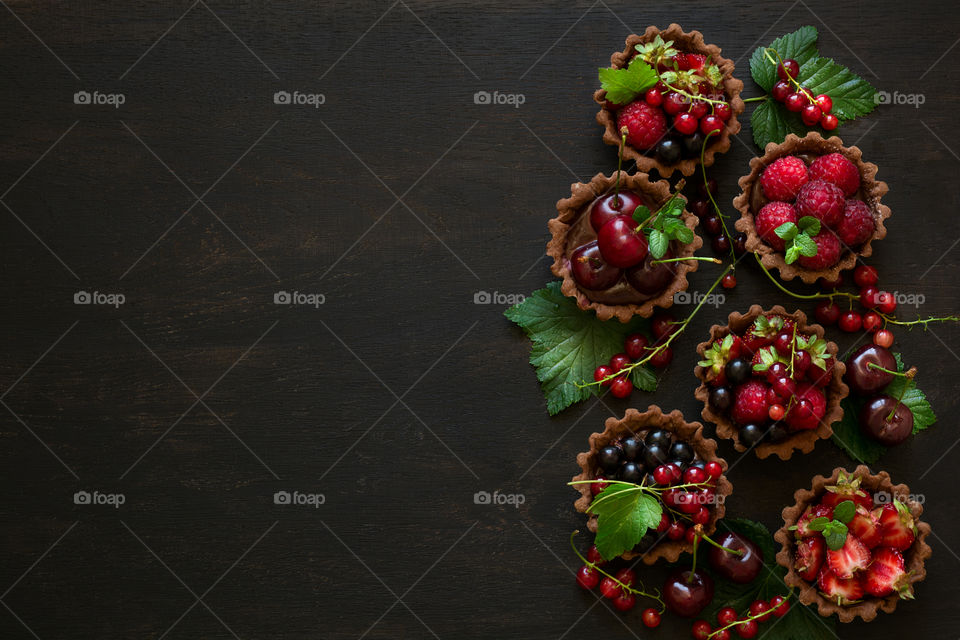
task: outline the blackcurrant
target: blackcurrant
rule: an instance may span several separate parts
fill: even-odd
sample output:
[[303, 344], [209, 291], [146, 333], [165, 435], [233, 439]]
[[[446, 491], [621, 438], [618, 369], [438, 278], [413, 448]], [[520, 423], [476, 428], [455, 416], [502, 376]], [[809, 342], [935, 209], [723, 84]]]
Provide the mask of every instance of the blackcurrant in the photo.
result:
[[668, 452], [667, 448], [658, 444], [648, 444], [644, 453], [644, 466], [648, 469], [654, 469], [659, 466], [666, 463], [668, 458]]
[[644, 470], [642, 466], [632, 462], [624, 462], [620, 468], [618, 478], [623, 481], [639, 484], [644, 475]]
[[675, 140], [667, 138], [661, 141], [656, 148], [656, 156], [665, 164], [674, 164], [680, 160], [683, 152], [680, 144]]
[[709, 403], [711, 407], [718, 411], [723, 412], [727, 411], [730, 407], [732, 403], [732, 394], [729, 388], [721, 386], [722, 387], [717, 387], [712, 390], [709, 397]]
[[672, 435], [669, 431], [661, 429], [651, 430], [646, 436], [645, 442], [648, 447], [652, 445], [658, 445], [664, 448], [669, 448], [673, 441]]
[[764, 429], [758, 425], [754, 424], [749, 424], [741, 427], [739, 433], [741, 442], [746, 446], [749, 447], [753, 446], [761, 442], [765, 434]]
[[669, 455], [672, 460], [678, 460], [684, 463], [680, 466], [685, 466], [693, 460], [695, 453], [692, 447], [687, 443], [677, 441], [679, 442], [674, 442], [669, 451]]
[[739, 385], [746, 381], [752, 375], [752, 367], [750, 361], [743, 359], [735, 359], [727, 363], [725, 367], [725, 374], [728, 382], [733, 385]]
[[766, 437], [770, 442], [775, 443], [781, 442], [790, 435], [788, 430], [782, 423], [777, 423], [770, 428], [766, 433]]
[[681, 138], [681, 143], [683, 148], [683, 152], [686, 157], [694, 157], [699, 158], [704, 142], [704, 135], [698, 132], [692, 135]]
[[614, 446], [608, 446], [601, 449], [598, 456], [598, 461], [602, 469], [606, 472], [611, 473], [617, 470], [620, 464], [620, 449]]
[[622, 440], [621, 445], [623, 456], [626, 460], [633, 461], [637, 459], [638, 455], [642, 454], [644, 447], [643, 443], [639, 438], [632, 436]]

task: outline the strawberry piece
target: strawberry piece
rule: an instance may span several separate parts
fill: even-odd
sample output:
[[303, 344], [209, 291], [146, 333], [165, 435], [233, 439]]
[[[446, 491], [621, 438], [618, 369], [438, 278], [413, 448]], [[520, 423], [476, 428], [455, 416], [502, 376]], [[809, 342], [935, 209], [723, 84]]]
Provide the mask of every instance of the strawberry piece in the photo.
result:
[[705, 376], [708, 382], [716, 386], [725, 384], [725, 367], [728, 362], [738, 358], [743, 351], [743, 343], [739, 336], [730, 333], [722, 339], [716, 340], [705, 352], [702, 360], [697, 363], [706, 369]]
[[847, 524], [848, 529], [850, 533], [858, 538], [868, 549], [872, 549], [880, 545], [882, 538], [881, 528], [878, 516], [861, 505], [858, 505], [854, 516]]
[[913, 599], [913, 589], [908, 579], [909, 575], [905, 570], [905, 562], [901, 553], [893, 548], [881, 547], [876, 550], [873, 555], [873, 561], [863, 578], [863, 583], [865, 591], [872, 596], [883, 597], [895, 592], [903, 599]]
[[824, 566], [818, 577], [818, 586], [821, 593], [839, 605], [844, 605], [851, 604], [861, 599], [864, 593], [864, 586], [859, 578], [842, 579]]
[[813, 581], [824, 564], [826, 553], [825, 539], [821, 536], [805, 538], [798, 543], [795, 558], [794, 566], [801, 578], [808, 581]]
[[827, 549], [826, 564], [838, 578], [845, 579], [853, 577], [856, 572], [865, 569], [869, 566], [871, 559], [870, 551], [859, 539], [848, 533], [843, 547], [837, 550]]
[[823, 517], [830, 519], [834, 516], [832, 507], [822, 504], [808, 506], [801, 517], [798, 521], [796, 527], [796, 535], [801, 538], [805, 538], [817, 536], [822, 537], [822, 532], [818, 531], [813, 531], [808, 528], [811, 521], [816, 518]]
[[908, 550], [914, 541], [916, 534], [916, 527], [913, 516], [902, 502], [895, 500], [891, 503], [887, 503], [872, 512], [878, 518], [882, 536], [880, 544], [901, 551]]
[[856, 505], [861, 505], [868, 509], [873, 509], [873, 498], [867, 492], [860, 488], [860, 479], [841, 471], [836, 485], [826, 487], [827, 492], [822, 499], [821, 503], [832, 507], [846, 500], [852, 500]]

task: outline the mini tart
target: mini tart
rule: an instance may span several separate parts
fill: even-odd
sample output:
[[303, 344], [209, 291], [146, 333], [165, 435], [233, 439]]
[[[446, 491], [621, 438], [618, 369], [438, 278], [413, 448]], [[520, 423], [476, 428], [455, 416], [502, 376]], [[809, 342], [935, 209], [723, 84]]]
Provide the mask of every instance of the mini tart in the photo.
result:
[[[624, 68], [637, 53], [634, 45], [652, 42], [658, 34], [666, 41], [673, 41], [675, 47], [683, 52], [708, 55], [719, 68], [723, 76], [722, 87], [731, 107], [732, 115], [720, 135], [712, 137], [704, 153], [704, 166], [711, 166], [714, 162], [714, 156], [730, 150], [731, 136], [740, 132], [741, 125], [737, 118], [744, 110], [745, 104], [739, 96], [743, 89], [743, 82], [733, 77], [734, 63], [721, 55], [721, 48], [704, 42], [702, 33], [698, 31], [684, 32], [678, 24], [673, 23], [663, 31], [654, 26], [648, 26], [643, 35], [632, 34], [626, 38], [624, 51], [611, 54], [611, 68]], [[648, 155], [630, 146], [624, 145], [624, 157], [635, 160], [638, 171], [648, 173], [655, 168], [663, 178], [669, 177], [676, 169], [686, 176], [692, 175], [699, 164], [699, 158], [688, 158], [671, 165], [663, 165], [652, 153]], [[603, 140], [606, 144], [617, 147], [621, 144], [621, 136], [617, 129], [617, 115], [615, 110], [609, 109], [604, 89], [597, 89], [593, 100], [602, 106], [595, 119], [604, 129]]]
[[[774, 268], [778, 270], [782, 280], [788, 281], [798, 277], [805, 283], [814, 283], [820, 278], [834, 281], [842, 271], [854, 268], [858, 259], [872, 255], [872, 242], [885, 237], [887, 233], [884, 221], [891, 216], [891, 209], [881, 203], [881, 198], [889, 191], [887, 183], [876, 180], [877, 165], [862, 161], [862, 151], [857, 147], [844, 147], [841, 138], [835, 136], [825, 139], [818, 132], [811, 132], [802, 138], [790, 133], [782, 144], [769, 143], [762, 158], [755, 158], [750, 161], [751, 172], [737, 181], [742, 191], [733, 201], [733, 205], [740, 211], [741, 216], [734, 227], [747, 235], [746, 251], [759, 253], [762, 264], [769, 270]], [[760, 175], [767, 166], [780, 157], [795, 155], [804, 160], [808, 165], [817, 157], [835, 152], [840, 153], [856, 165], [860, 172], [861, 188], [852, 198], [864, 201], [871, 209], [875, 224], [874, 234], [855, 252], [846, 246], [838, 262], [830, 268], [816, 271], [804, 268], [797, 262], [786, 264], [784, 254], [763, 242], [757, 233], [754, 223], [754, 212], [759, 211], [768, 201], [763, 194], [759, 182]]]
[[[703, 424], [685, 422], [682, 412], [675, 410], [665, 415], [657, 405], [651, 405], [644, 413], [632, 408], [628, 409], [622, 419], [611, 417], [607, 419], [603, 433], [594, 433], [589, 437], [590, 451], [578, 453], [577, 462], [583, 472], [573, 478], [574, 482], [596, 478], [597, 458], [599, 450], [621, 438], [644, 433], [652, 429], [663, 429], [669, 431], [692, 447], [699, 458], [705, 462], [717, 461], [726, 472], [728, 466], [725, 460], [717, 456], [717, 442], [703, 437]], [[625, 552], [621, 557], [627, 561], [639, 557], [645, 565], [651, 565], [663, 557], [669, 562], [676, 562], [681, 554], [692, 552], [693, 546], [684, 540], [672, 541], [664, 537], [644, 553], [633, 550]], [[717, 479], [715, 494], [717, 498], [709, 521], [703, 528], [705, 534], [710, 535], [716, 530], [716, 522], [725, 515], [725, 500], [732, 492], [732, 485], [724, 474]], [[577, 512], [586, 513], [593, 499], [589, 483], [574, 486], [583, 495], [574, 503]], [[594, 534], [597, 530], [597, 516], [591, 514], [586, 527]]]
[[[823, 388], [827, 403], [825, 414], [817, 429], [796, 431], [779, 443], [762, 443], [754, 447], [753, 451], [761, 460], [775, 454], [782, 460], [788, 460], [797, 449], [802, 453], [810, 453], [818, 440], [830, 438], [833, 433], [831, 425], [842, 418], [844, 412], [840, 403], [849, 393], [849, 389], [842, 379], [846, 366], [838, 357], [839, 348], [833, 341], [827, 341], [827, 351], [838, 360], [834, 363], [833, 378], [828, 386]], [[734, 312], [730, 314], [726, 325], [713, 325], [710, 330], [710, 339], [697, 345], [697, 352], [701, 359], [706, 351], [715, 340], [723, 338], [730, 333], [742, 334], [761, 315], [779, 315], [793, 320], [799, 332], [824, 338], [825, 329], [817, 324], [807, 324], [806, 315], [800, 311], [789, 313], [781, 306], [777, 305], [766, 311], [759, 305], [754, 305], [744, 314]], [[733, 440], [736, 451], [743, 452], [748, 448], [739, 441], [739, 429], [729, 417], [722, 413], [714, 412], [709, 403], [710, 386], [706, 379], [706, 368], [697, 365], [694, 372], [701, 383], [694, 396], [705, 404], [700, 416], [716, 425], [716, 437]]]
[[[547, 245], [547, 255], [553, 258], [552, 273], [562, 279], [562, 291], [564, 295], [575, 298], [580, 309], [593, 309], [599, 319], [606, 320], [615, 317], [622, 322], [627, 322], [635, 315], [650, 317], [656, 308], [670, 308], [674, 302], [674, 294], [688, 288], [687, 274], [697, 270], [699, 264], [696, 259], [675, 263], [675, 276], [669, 285], [657, 295], [647, 296], [631, 288], [623, 275], [617, 284], [602, 292], [581, 289], [572, 274], [569, 258], [575, 249], [585, 243], [596, 239], [597, 235], [589, 223], [589, 209], [597, 198], [615, 190], [616, 172], [610, 176], [599, 173], [588, 183], [572, 183], [571, 197], [559, 200], [556, 205], [559, 215], [548, 222], [551, 238]], [[668, 201], [671, 194], [669, 183], [664, 180], [651, 182], [647, 175], [639, 173], [633, 175], [621, 172], [621, 189], [634, 191], [643, 196], [654, 211]], [[687, 227], [695, 233], [693, 241], [674, 250], [675, 257], [691, 257], [704, 243], [695, 230], [698, 220], [692, 213], [684, 209], [682, 218]], [[636, 297], [636, 302], [605, 302], [594, 299], [617, 287], [629, 290]]]
[[[794, 493], [795, 504], [782, 510], [784, 526], [775, 533], [774, 539], [783, 545], [776, 557], [777, 562], [788, 570], [784, 580], [788, 586], [797, 588], [799, 601], [806, 605], [816, 604], [820, 615], [826, 617], [835, 613], [841, 622], [847, 623], [858, 617], [867, 622], [873, 620], [880, 610], [891, 614], [896, 608], [900, 597], [895, 593], [882, 598], [869, 596], [853, 605], [839, 605], [819, 593], [817, 586], [802, 579], [794, 570], [795, 533], [789, 529], [795, 525], [807, 506], [819, 500], [825, 492], [825, 487], [836, 485], [840, 471], [847, 473], [846, 469], [836, 468], [829, 478], [818, 475], [813, 478], [811, 490], [801, 489]], [[926, 577], [925, 560], [931, 556], [932, 550], [925, 540], [931, 533], [930, 524], [918, 521], [924, 507], [916, 501], [906, 499], [905, 504], [914, 518], [917, 528], [917, 536], [912, 546], [903, 554], [910, 584], [920, 583]], [[861, 487], [872, 492], [884, 492], [890, 495], [907, 497], [911, 495], [907, 484], [894, 485], [885, 470], [873, 475], [867, 466], [859, 465], [852, 474], [861, 479]]]

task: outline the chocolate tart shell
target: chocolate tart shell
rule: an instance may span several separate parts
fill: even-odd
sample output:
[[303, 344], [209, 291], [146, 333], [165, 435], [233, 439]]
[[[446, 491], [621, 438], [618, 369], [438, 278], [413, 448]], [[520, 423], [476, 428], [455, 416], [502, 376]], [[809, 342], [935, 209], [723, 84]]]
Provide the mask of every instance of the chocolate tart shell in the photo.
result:
[[[841, 272], [855, 267], [859, 259], [872, 255], [872, 242], [885, 237], [887, 233], [884, 221], [891, 216], [891, 209], [881, 203], [881, 198], [889, 191], [887, 183], [876, 180], [877, 165], [862, 161], [862, 151], [857, 147], [844, 147], [841, 138], [834, 136], [826, 139], [816, 132], [811, 132], [802, 138], [790, 133], [782, 144], [768, 143], [763, 157], [750, 160], [751, 172], [737, 181], [742, 191], [733, 201], [733, 206], [740, 211], [741, 217], [735, 224], [736, 229], [747, 234], [746, 250], [758, 254], [765, 268], [778, 270], [781, 280], [788, 281], [798, 277], [805, 283], [814, 283], [820, 278], [827, 280], [835, 280]], [[784, 254], [764, 243], [756, 232], [752, 207], [753, 189], [759, 189], [759, 177], [765, 167], [780, 157], [799, 154], [820, 156], [835, 152], [840, 153], [855, 164], [859, 170], [861, 178], [860, 196], [872, 211], [875, 224], [874, 234], [856, 252], [846, 246], [839, 261], [829, 269], [813, 270], [804, 268], [797, 262], [786, 264]]]
[[[650, 429], [666, 429], [692, 446], [698, 457], [706, 462], [716, 460], [726, 472], [728, 466], [725, 460], [717, 456], [717, 442], [702, 435], [703, 425], [697, 422], [689, 423], [685, 421], [682, 413], [677, 410], [665, 414], [657, 405], [651, 405], [643, 412], [633, 408], [627, 409], [623, 418], [607, 418], [603, 433], [594, 433], [589, 437], [590, 451], [578, 453], [577, 462], [582, 471], [572, 481], [595, 479], [596, 457], [601, 448], [622, 437]], [[643, 553], [632, 550], [625, 552], [621, 557], [626, 560], [640, 558], [644, 564], [651, 565], [661, 558], [674, 563], [684, 552], [692, 552], [693, 546], [685, 541], [671, 541], [665, 538]], [[725, 515], [725, 500], [732, 492], [732, 485], [725, 475], [721, 475], [716, 484], [717, 500], [710, 519], [704, 527], [704, 533], [710, 536], [716, 529], [716, 522]], [[586, 513], [593, 499], [589, 483], [574, 486], [582, 495], [574, 502], [577, 512]], [[587, 526], [594, 534], [597, 530], [597, 516], [590, 515]]]
[[[836, 614], [841, 622], [847, 623], [859, 617], [866, 622], [873, 620], [881, 610], [888, 613], [894, 612], [901, 598], [895, 593], [882, 598], [869, 597], [853, 605], [839, 605], [819, 593], [815, 584], [808, 583], [794, 571], [793, 562], [795, 534], [790, 528], [795, 525], [807, 506], [825, 493], [825, 487], [836, 484], [841, 468], [836, 468], [829, 478], [818, 475], [813, 478], [811, 490], [801, 489], [794, 493], [795, 504], [782, 510], [784, 526], [775, 533], [774, 539], [783, 545], [776, 557], [778, 564], [788, 569], [784, 581], [788, 586], [797, 588], [799, 601], [807, 605], [816, 604], [821, 617]], [[932, 550], [925, 540], [931, 533], [930, 525], [918, 520], [924, 509], [918, 502], [908, 500], [904, 502], [913, 516], [917, 527], [917, 535], [914, 543], [904, 554], [910, 584], [920, 583], [926, 577], [925, 560], [931, 556]], [[885, 470], [873, 475], [867, 466], [859, 465], [852, 474], [861, 478], [861, 487], [874, 492], [882, 491], [894, 496], [911, 496], [909, 489], [905, 484], [894, 485]]]
[[[696, 30], [686, 33], [676, 22], [663, 31], [650, 25], [642, 35], [632, 34], [626, 38], [624, 51], [611, 54], [611, 68], [624, 68], [636, 54], [635, 45], [650, 42], [659, 34], [666, 41], [672, 40], [677, 49], [685, 52], [709, 55], [722, 73], [722, 87], [731, 107], [732, 115], [719, 137], [712, 137], [704, 155], [704, 166], [712, 166], [715, 156], [729, 151], [732, 136], [740, 132], [742, 126], [737, 117], [744, 112], [745, 104], [739, 96], [743, 89], [743, 82], [733, 77], [734, 63], [721, 55], [721, 49], [715, 45], [705, 43], [702, 33]], [[635, 160], [638, 171], [648, 173], [655, 168], [662, 177], [669, 177], [676, 169], [686, 176], [692, 175], [699, 164], [699, 157], [686, 159], [671, 165], [664, 165], [653, 155], [648, 155], [628, 145], [624, 145], [624, 157]], [[617, 130], [617, 113], [607, 107], [606, 93], [602, 88], [594, 92], [594, 100], [602, 106], [596, 117], [597, 122], [604, 127], [603, 142], [619, 148], [622, 136]]]
[[[571, 197], [559, 200], [556, 205], [558, 216], [547, 223], [552, 237], [547, 245], [547, 255], [554, 259], [551, 272], [562, 279], [561, 289], [564, 295], [575, 298], [580, 309], [593, 309], [601, 321], [615, 317], [620, 321], [626, 323], [635, 315], [650, 317], [656, 308], [670, 308], [674, 303], [674, 295], [688, 288], [687, 274], [697, 270], [699, 263], [696, 259], [677, 263], [675, 277], [667, 287], [657, 295], [641, 303], [611, 304], [591, 300], [588, 292], [579, 287], [573, 277], [566, 255], [568, 236], [581, 215], [587, 215], [587, 209], [596, 198], [614, 189], [617, 173], [607, 176], [598, 172], [589, 183], [572, 183], [571, 188]], [[642, 173], [630, 174], [621, 172], [621, 188], [638, 192], [659, 206], [669, 199], [671, 192], [669, 183], [665, 180], [651, 182], [648, 176]], [[676, 253], [675, 257], [691, 257], [703, 245], [703, 239], [696, 234], [697, 217], [685, 209], [681, 215], [685, 225], [694, 232], [694, 241], [685, 245]]]
[[[788, 460], [796, 450], [806, 454], [812, 451], [817, 440], [830, 438], [833, 434], [832, 424], [843, 417], [841, 402], [849, 393], [849, 389], [842, 379], [846, 365], [838, 359], [834, 365], [832, 381], [824, 390], [827, 403], [824, 417], [816, 430], [804, 430], [795, 432], [779, 443], [762, 443], [752, 449], [761, 460], [775, 454], [782, 460]], [[701, 358], [712, 343], [732, 332], [739, 334], [749, 327], [759, 315], [777, 314], [792, 319], [799, 330], [824, 338], [824, 327], [817, 324], [807, 324], [806, 315], [800, 311], [789, 313], [781, 306], [777, 305], [766, 311], [759, 305], [754, 305], [744, 314], [734, 312], [730, 314], [726, 325], [713, 325], [710, 330], [710, 339], [697, 345], [697, 353]], [[716, 424], [716, 437], [733, 440], [736, 451], [745, 452], [748, 448], [739, 440], [739, 430], [730, 418], [725, 415], [714, 412], [708, 403], [710, 388], [706, 379], [706, 368], [697, 365], [694, 372], [701, 383], [694, 396], [705, 404], [701, 414], [703, 418]], [[835, 359], [840, 349], [834, 342], [828, 341], [827, 350]]]

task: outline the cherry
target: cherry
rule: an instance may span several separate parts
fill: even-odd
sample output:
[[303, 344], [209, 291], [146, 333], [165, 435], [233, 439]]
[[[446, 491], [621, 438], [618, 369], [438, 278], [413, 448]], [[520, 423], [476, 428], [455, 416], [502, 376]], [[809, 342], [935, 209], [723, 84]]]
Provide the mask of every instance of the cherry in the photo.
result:
[[669, 517], [665, 511], [661, 516], [661, 520], [656, 529], [657, 533], [665, 533], [669, 529], [671, 522]]
[[615, 372], [619, 373], [624, 368], [628, 366], [632, 363], [631, 359], [626, 353], [618, 353], [611, 357], [609, 365]]
[[731, 607], [724, 607], [717, 612], [717, 619], [720, 626], [724, 627], [729, 625], [736, 621], [738, 617], [736, 610]]
[[735, 627], [733, 627], [741, 638], [747, 638], [745, 639], [753, 638], [757, 635], [759, 628], [756, 620], [749, 619], [742, 622]]
[[639, 333], [635, 333], [630, 335], [626, 338], [624, 346], [626, 354], [631, 360], [638, 360], [642, 358], [649, 343], [649, 339], [643, 334]]
[[611, 265], [604, 260], [599, 250], [597, 241], [592, 241], [577, 248], [571, 255], [570, 259], [572, 274], [577, 284], [586, 289], [595, 290], [603, 290], [613, 285], [620, 279], [621, 273], [620, 269]]
[[863, 316], [862, 321], [863, 329], [868, 332], [874, 332], [879, 329], [883, 322], [881, 316], [877, 313], [873, 311], [867, 311]]
[[814, 315], [820, 323], [827, 325], [832, 325], [836, 323], [840, 316], [841, 310], [838, 304], [831, 300], [824, 300], [817, 304], [814, 310]]
[[604, 577], [600, 583], [600, 591], [604, 598], [613, 599], [621, 594], [622, 590], [619, 584], [611, 577]]
[[655, 608], [649, 608], [644, 610], [641, 616], [642, 623], [649, 628], [654, 628], [660, 625], [661, 617], [660, 613]]
[[724, 122], [717, 115], [705, 115], [700, 122], [700, 131], [705, 135], [709, 135], [713, 132], [721, 132], [724, 127]]
[[684, 524], [678, 521], [673, 521], [667, 531], [667, 537], [673, 541], [678, 541], [684, 538], [686, 533], [686, 528]]
[[595, 545], [592, 545], [588, 551], [587, 556], [587, 560], [591, 563], [598, 566], [602, 565], [606, 562]]
[[595, 568], [584, 565], [577, 572], [576, 577], [576, 581], [579, 586], [586, 590], [591, 590], [599, 584], [600, 580], [600, 574]]
[[673, 122], [675, 128], [681, 135], [689, 135], [697, 131], [699, 124], [698, 118], [692, 112], [683, 112], [676, 115]]
[[815, 96], [814, 100], [816, 104], [824, 114], [828, 114], [832, 110], [833, 102], [829, 95], [825, 94], [820, 94]]
[[717, 180], [713, 178], [709, 178], [705, 183], [699, 183], [697, 189], [700, 196], [705, 199], [708, 197], [708, 193], [716, 197], [718, 193], [719, 186]]
[[782, 399], [787, 399], [792, 397], [796, 390], [796, 384], [794, 380], [785, 373], [785, 374], [771, 380], [770, 379], [771, 389]]
[[662, 591], [663, 600], [669, 610], [682, 617], [693, 617], [700, 613], [709, 603], [713, 599], [714, 587], [713, 580], [702, 570], [692, 570], [680, 569], [675, 571], [667, 578]]
[[645, 102], [649, 105], [655, 107], [661, 106], [663, 101], [663, 97], [662, 93], [658, 88], [654, 87], [646, 91], [644, 98]]
[[[659, 292], [666, 288], [673, 280], [676, 274], [676, 263], [668, 262], [652, 263], [657, 260], [649, 252], [641, 263], [628, 269], [625, 274], [628, 282], [633, 288], [641, 293], [651, 295]], [[661, 259], [669, 259], [674, 256], [669, 250]]]
[[650, 360], [650, 364], [656, 368], [664, 368], [668, 366], [672, 360], [673, 356], [673, 349], [668, 346], [653, 354]]
[[595, 200], [590, 211], [590, 224], [595, 231], [599, 231], [610, 220], [620, 215], [632, 216], [636, 208], [644, 204], [643, 199], [633, 191], [622, 190], [618, 193], [610, 193], [602, 196]]
[[837, 128], [839, 121], [836, 115], [830, 114], [822, 114], [820, 122], [820, 126], [827, 131], [831, 131]]
[[794, 375], [798, 377], [803, 376], [810, 367], [812, 363], [812, 359], [809, 353], [803, 350], [793, 352], [793, 363]]
[[651, 330], [655, 338], [659, 340], [673, 333], [675, 329], [675, 320], [674, 316], [668, 313], [663, 313], [656, 316], [651, 323]]
[[633, 389], [633, 384], [627, 377], [622, 376], [614, 379], [610, 386], [610, 392], [614, 397], [622, 399], [629, 397]]
[[890, 331], [885, 329], [881, 329], [874, 334], [873, 341], [875, 345], [888, 349], [893, 345], [894, 339], [894, 334]]
[[[594, 381], [599, 382], [607, 378], [615, 373], [612, 367], [605, 365], [599, 365], [594, 372]], [[602, 386], [611, 386], [612, 380], [606, 380], [605, 382], [601, 382]]]
[[690, 105], [688, 99], [677, 92], [669, 92], [664, 96], [662, 109], [668, 114], [672, 116], [688, 110]]
[[785, 59], [777, 67], [777, 74], [780, 79], [785, 81], [798, 78], [799, 72], [799, 63], [793, 59]]
[[795, 112], [800, 112], [805, 105], [805, 98], [802, 94], [794, 92], [789, 94], [785, 100], [785, 105], [788, 111]]
[[778, 378], [788, 375], [788, 369], [787, 365], [778, 361], [769, 366], [767, 373], [767, 379], [771, 383]]
[[859, 298], [861, 306], [867, 309], [874, 309], [878, 303], [877, 296], [878, 298], [879, 291], [875, 286], [869, 285], [861, 288]]
[[717, 253], [727, 253], [730, 249], [730, 242], [727, 236], [725, 234], [721, 235], [717, 235], [712, 239], [711, 244], [712, 249]]
[[790, 610], [790, 604], [788, 600], [782, 596], [778, 595], [770, 599], [769, 605], [772, 612], [775, 617], [783, 617]]
[[723, 103], [714, 105], [714, 114], [718, 117], [724, 122], [729, 121], [732, 116], [732, 109], [728, 103]]
[[894, 296], [892, 293], [885, 291], [880, 291], [877, 296], [877, 308], [880, 312], [888, 315], [893, 313], [895, 311], [897, 304]]
[[708, 640], [713, 630], [709, 622], [702, 620], [697, 620], [692, 627], [692, 637], [696, 640]]
[[[709, 561], [712, 568], [720, 575], [736, 583], [745, 584], [754, 580], [762, 569], [764, 560], [762, 552], [758, 546], [750, 540], [733, 532], [726, 532], [715, 541], [725, 550], [711, 545], [709, 552]], [[737, 555], [724, 549], [729, 549], [736, 551], [742, 551], [742, 555]]]
[[701, 223], [706, 231], [711, 235], [715, 236], [721, 233], [722, 229], [722, 223], [719, 217], [720, 216], [712, 215], [701, 220]]
[[838, 323], [840, 329], [845, 332], [852, 333], [860, 330], [862, 323], [862, 319], [860, 313], [850, 310], [841, 314]]
[[778, 80], [773, 86], [771, 90], [771, 94], [774, 99], [779, 102], [784, 102], [789, 94], [792, 92], [792, 86], [787, 80]]
[[698, 533], [696, 529], [692, 528], [688, 528], [685, 533], [684, 537], [687, 544], [693, 545], [695, 541], [702, 535]]
[[643, 261], [648, 252], [648, 245], [644, 235], [636, 230], [636, 225], [631, 217], [624, 215], [620, 215], [611, 219], [599, 230], [597, 241], [601, 254], [608, 263], [616, 267], [631, 267]]
[[861, 288], [867, 286], [876, 285], [878, 281], [878, 273], [875, 268], [867, 265], [858, 265], [854, 271], [853, 278], [855, 283]]
[[763, 600], [756, 600], [749, 606], [749, 612], [751, 617], [756, 617], [757, 620], [761, 622], [766, 622], [772, 614], [770, 611], [770, 607], [769, 603]]
[[636, 605], [636, 598], [634, 594], [630, 592], [624, 592], [613, 599], [613, 605], [618, 611], [625, 612], [630, 610]]
[[776, 336], [774, 340], [773, 345], [777, 352], [783, 355], [789, 354], [792, 350], [793, 340], [794, 342], [792, 331], [783, 331]]
[[819, 123], [822, 113], [820, 107], [815, 104], [808, 104], [801, 109], [801, 121], [808, 126], [814, 126]]
[[863, 432], [886, 446], [895, 446], [906, 440], [912, 434], [914, 423], [914, 417], [912, 411], [905, 405], [886, 395], [880, 395], [871, 399], [862, 409], [860, 415], [860, 425]]
[[733, 238], [732, 243], [734, 252], [738, 255], [742, 255], [747, 250], [745, 245], [747, 237], [744, 232], [735, 232], [732, 237]]
[[735, 276], [732, 274], [726, 274], [721, 281], [721, 286], [726, 289], [732, 289], [736, 287], [737, 283]]
[[716, 479], [720, 477], [723, 472], [722, 465], [715, 461], [710, 461], [705, 464], [704, 468], [707, 473], [711, 478]]
[[709, 521], [711, 517], [711, 513], [709, 509], [705, 506], [700, 506], [697, 512], [693, 513], [692, 520], [693, 524], [706, 525]]
[[897, 365], [894, 357], [890, 351], [885, 348], [876, 345], [868, 344], [861, 347], [851, 355], [846, 364], [846, 372], [843, 378], [853, 392], [863, 395], [870, 395], [887, 386], [893, 379], [895, 375], [870, 366], [875, 364], [884, 369], [891, 371], [897, 371]]

